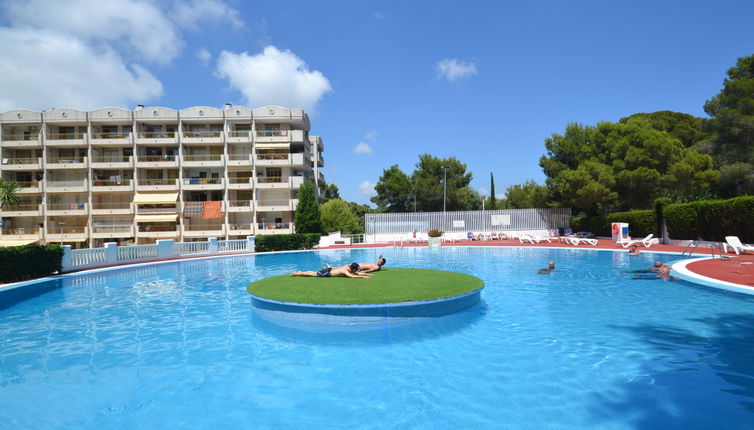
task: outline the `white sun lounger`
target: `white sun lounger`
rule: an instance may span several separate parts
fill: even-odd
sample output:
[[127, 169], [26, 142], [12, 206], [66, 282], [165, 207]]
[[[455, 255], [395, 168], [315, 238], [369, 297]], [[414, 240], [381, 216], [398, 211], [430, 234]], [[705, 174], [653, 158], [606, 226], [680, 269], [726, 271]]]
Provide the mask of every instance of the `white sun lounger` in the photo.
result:
[[627, 248], [631, 246], [631, 245], [640, 244], [647, 248], [651, 246], [653, 242], [653, 234], [649, 234], [648, 236], [643, 239], [636, 239], [638, 240], [630, 239], [626, 239], [616, 242], [617, 243], [623, 246], [623, 248]]
[[725, 250], [727, 253], [727, 248], [730, 247], [734, 250], [737, 255], [744, 252], [749, 251], [754, 251], [754, 246], [750, 245], [743, 244], [738, 236], [726, 236], [726, 242], [724, 245]]
[[597, 239], [584, 238], [572, 237], [568, 237], [567, 239], [566, 237], [566, 242], [576, 246], [580, 245], [582, 243], [587, 243], [591, 245], [595, 246], [599, 243]]

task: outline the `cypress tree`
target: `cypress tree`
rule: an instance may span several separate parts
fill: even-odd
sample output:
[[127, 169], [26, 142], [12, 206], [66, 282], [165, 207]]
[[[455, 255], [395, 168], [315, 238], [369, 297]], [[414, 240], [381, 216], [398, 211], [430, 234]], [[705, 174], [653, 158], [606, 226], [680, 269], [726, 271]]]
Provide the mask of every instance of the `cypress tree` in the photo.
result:
[[494, 177], [492, 171], [490, 174], [491, 181], [490, 190], [490, 192], [489, 209], [492, 210], [496, 209], [496, 203], [495, 190]]
[[321, 233], [320, 212], [316, 197], [314, 191], [314, 183], [311, 181], [306, 181], [300, 188], [298, 194], [298, 203], [294, 219], [295, 233]]

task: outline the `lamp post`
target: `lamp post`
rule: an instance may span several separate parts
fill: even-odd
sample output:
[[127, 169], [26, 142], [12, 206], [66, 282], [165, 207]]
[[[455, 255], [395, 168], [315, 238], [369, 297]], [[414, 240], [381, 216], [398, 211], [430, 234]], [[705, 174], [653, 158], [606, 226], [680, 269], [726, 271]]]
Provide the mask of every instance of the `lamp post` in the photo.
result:
[[450, 167], [444, 166], [442, 168], [444, 172], [444, 186], [443, 205], [443, 212], [447, 211], [446, 210], [446, 205], [447, 185], [447, 169]]
[[59, 222], [60, 229], [61, 233], [60, 244], [62, 248], [63, 245], [63, 239], [65, 222]]

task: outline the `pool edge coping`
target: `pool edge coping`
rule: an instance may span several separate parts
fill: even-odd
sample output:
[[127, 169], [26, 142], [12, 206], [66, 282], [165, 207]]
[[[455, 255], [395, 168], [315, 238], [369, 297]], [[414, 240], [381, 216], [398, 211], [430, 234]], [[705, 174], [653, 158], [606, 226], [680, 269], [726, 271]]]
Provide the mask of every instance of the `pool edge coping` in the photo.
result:
[[671, 262], [671, 274], [679, 276], [682, 280], [696, 284], [725, 290], [750, 295], [754, 295], [754, 287], [721, 280], [702, 275], [692, 271], [687, 266], [695, 262], [714, 259], [714, 257], [705, 256], [705, 257], [690, 258]]

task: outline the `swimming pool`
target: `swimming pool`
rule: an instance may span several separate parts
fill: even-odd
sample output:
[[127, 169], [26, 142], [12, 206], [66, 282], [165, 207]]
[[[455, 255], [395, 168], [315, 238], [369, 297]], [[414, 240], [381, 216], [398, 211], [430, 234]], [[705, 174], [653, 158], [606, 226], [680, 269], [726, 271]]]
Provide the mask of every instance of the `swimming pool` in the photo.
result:
[[[630, 259], [625, 253], [534, 248], [426, 248], [343, 250], [245, 256], [159, 264], [67, 277], [52, 281], [61, 287], [0, 309], [0, 428], [304, 428], [587, 428], [635, 429], [640, 428], [752, 428], [754, 412], [754, 297], [675, 281], [633, 280], [624, 271], [649, 267], [654, 259], [672, 261], [676, 256], [646, 253]], [[327, 324], [280, 319], [253, 311], [245, 285], [263, 277], [330, 264], [373, 260], [384, 252], [389, 267], [418, 267], [459, 271], [481, 277], [486, 284], [480, 305], [454, 315], [422, 320], [377, 321], [370, 324]], [[559, 269], [545, 276], [535, 271], [554, 259]]]

